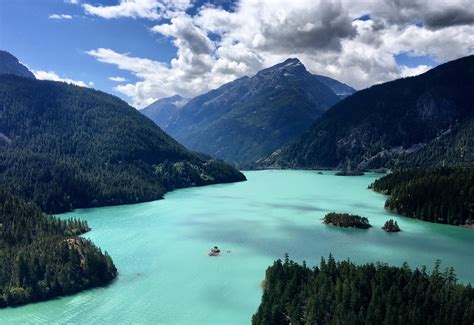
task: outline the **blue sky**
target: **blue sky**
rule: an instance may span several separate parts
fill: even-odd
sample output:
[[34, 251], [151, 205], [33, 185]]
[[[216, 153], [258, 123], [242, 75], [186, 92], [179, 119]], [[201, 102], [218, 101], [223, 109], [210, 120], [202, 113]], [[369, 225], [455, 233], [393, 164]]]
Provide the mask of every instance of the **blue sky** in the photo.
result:
[[[62, 77], [94, 83], [94, 87], [127, 98], [122, 94], [113, 90], [116, 83], [108, 79], [109, 76], [121, 76], [131, 81], [137, 80], [132, 73], [120, 70], [113, 66], [100, 63], [84, 52], [100, 47], [113, 48], [119, 51], [160, 61], [169, 62], [176, 54], [176, 49], [169, 38], [152, 35], [149, 29], [154, 24], [148, 20], [139, 18], [135, 19], [121, 18], [114, 20], [108, 20], [84, 14], [82, 7], [59, 0], [43, 0], [39, 1], [25, 0], [1, 0], [0, 5], [1, 22], [0, 31], [0, 48], [10, 52], [31, 69], [35, 70], [54, 71]], [[59, 13], [71, 15], [74, 19], [48, 19], [50, 15]], [[100, 1], [104, 5], [117, 3], [115, 1]]]
[[[473, 53], [474, 1], [459, 0], [443, 1], [417, 1], [405, 8], [393, 6], [389, 0], [373, 2], [298, 0], [291, 2], [280, 0], [201, 1], [183, 0], [1, 0], [0, 5], [0, 48], [9, 51], [35, 72], [53, 72], [61, 78], [80, 81], [90, 86], [119, 96], [137, 107], [142, 107], [159, 98], [177, 93], [192, 97], [243, 75], [251, 75], [261, 69], [277, 63], [288, 57], [298, 57], [311, 72], [328, 75], [360, 89], [372, 84], [420, 73], [443, 62]], [[123, 77], [124, 81], [111, 81], [109, 77]]]

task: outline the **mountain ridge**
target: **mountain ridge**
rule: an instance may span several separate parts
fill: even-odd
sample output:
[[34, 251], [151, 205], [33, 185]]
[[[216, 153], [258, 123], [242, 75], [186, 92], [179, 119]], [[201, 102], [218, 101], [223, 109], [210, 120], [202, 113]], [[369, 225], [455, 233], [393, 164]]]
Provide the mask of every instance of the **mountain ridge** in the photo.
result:
[[[469, 56], [446, 63], [418, 76], [399, 79], [362, 90], [336, 104], [330, 109], [310, 128], [300, 136], [292, 140], [265, 158], [257, 162], [255, 166], [260, 168], [343, 168], [366, 169], [397, 165], [396, 159], [402, 155], [411, 154], [415, 155], [418, 150], [434, 141], [444, 138], [446, 132], [472, 118], [474, 109], [472, 105], [474, 98], [474, 56]], [[393, 151], [391, 156], [380, 159], [376, 156], [388, 151]]]
[[153, 117], [149, 111], [141, 110], [152, 119], [173, 137], [190, 149], [203, 152], [230, 162], [241, 164], [263, 157], [290, 139], [300, 134], [327, 109], [341, 99], [334, 91], [310, 73], [298, 59], [292, 58], [260, 71], [251, 77], [244, 76], [192, 99], [180, 109], [174, 111], [173, 116], [168, 115], [168, 111], [162, 113], [161, 118]]
[[36, 79], [35, 75], [24, 65], [20, 63], [18, 59], [10, 53], [6, 51], [0, 50], [0, 74], [11, 74], [32, 79]]

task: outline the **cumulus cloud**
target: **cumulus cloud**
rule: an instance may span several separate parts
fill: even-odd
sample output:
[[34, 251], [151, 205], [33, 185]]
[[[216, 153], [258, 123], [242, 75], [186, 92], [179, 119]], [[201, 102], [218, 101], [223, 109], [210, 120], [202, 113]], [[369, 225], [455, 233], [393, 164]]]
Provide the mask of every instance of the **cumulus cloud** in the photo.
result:
[[437, 29], [446, 27], [470, 24], [474, 24], [474, 2], [470, 0], [383, 0], [381, 1], [353, 1], [346, 3], [351, 11], [360, 15], [369, 14], [374, 18], [382, 20], [388, 24], [393, 25], [416, 24], [421, 24], [431, 29]]
[[[101, 62], [117, 65], [116, 66], [121, 69], [132, 73], [142, 81], [135, 83], [131, 83], [123, 85], [119, 85], [114, 89], [132, 98], [134, 105], [140, 108], [145, 106], [162, 97], [177, 93], [181, 94], [185, 97], [194, 95], [208, 89], [206, 82], [208, 74], [200, 76], [195, 74], [195, 70], [191, 68], [187, 70], [183, 67], [175, 68], [160, 62], [144, 58], [134, 57], [128, 54], [116, 52], [110, 49], [101, 48], [86, 52]], [[175, 66], [182, 63], [174, 62]], [[195, 76], [190, 78], [189, 74]]]
[[72, 19], [72, 16], [67, 14], [52, 14], [47, 18], [52, 19], [59, 19], [57, 20], [64, 19]]
[[[394, 0], [372, 1], [306, 0], [287, 1], [283, 0], [239, 0], [231, 11], [207, 4], [200, 7], [192, 17], [186, 10], [191, 6], [190, 1], [184, 1], [177, 5], [178, 1], [122, 0], [115, 6], [101, 7], [84, 6], [87, 12], [107, 18], [123, 17], [146, 18], [156, 21], [151, 31], [157, 35], [171, 39], [177, 50], [176, 57], [169, 62], [159, 62], [104, 48], [90, 50], [88, 54], [105, 63], [114, 64], [120, 69], [133, 73], [140, 81], [117, 86], [116, 90], [130, 97], [136, 106], [142, 107], [161, 97], [177, 94], [190, 97], [219, 86], [241, 76], [255, 74], [258, 70], [280, 62], [289, 57], [298, 57], [311, 72], [330, 76], [359, 88], [401, 77], [422, 73], [432, 67], [425, 64], [414, 66], [397, 63], [396, 56], [403, 53], [407, 56], [425, 56], [438, 63], [473, 53], [474, 35], [474, 0]], [[362, 20], [357, 18], [362, 16], [369, 17]]]
[[40, 80], [49, 80], [63, 82], [83, 87], [93, 87], [94, 83], [91, 82], [87, 83], [83, 81], [79, 80], [75, 80], [67, 78], [63, 78], [59, 76], [59, 75], [52, 71], [34, 70], [32, 71], [36, 78]]
[[128, 80], [124, 78], [119, 76], [114, 76], [116, 77], [109, 77], [108, 79], [112, 81], [119, 82], [125, 82]]
[[78, 4], [81, 2], [78, 0], [64, 0], [65, 3], [70, 4]]
[[84, 10], [89, 14], [99, 16], [108, 19], [124, 17], [141, 18], [151, 19], [154, 20], [162, 18], [169, 18], [173, 16], [177, 13], [185, 10], [191, 7], [191, 0], [121, 0], [117, 5], [107, 6], [96, 6], [89, 4], [83, 4]]

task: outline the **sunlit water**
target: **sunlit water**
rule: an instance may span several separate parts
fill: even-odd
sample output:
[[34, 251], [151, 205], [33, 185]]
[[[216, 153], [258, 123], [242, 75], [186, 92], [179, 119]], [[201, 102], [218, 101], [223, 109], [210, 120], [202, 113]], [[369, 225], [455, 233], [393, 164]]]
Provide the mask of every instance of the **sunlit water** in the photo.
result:
[[[70, 323], [103, 324], [137, 323], [242, 324], [249, 323], [252, 315], [257, 309], [262, 293], [260, 286], [266, 268], [276, 259], [288, 252], [291, 258], [313, 264], [331, 252], [338, 259], [348, 258], [358, 263], [380, 260], [395, 265], [401, 265], [405, 260], [412, 266], [426, 265], [431, 269], [436, 259], [441, 259], [444, 266], [454, 266], [461, 281], [474, 283], [474, 230], [422, 222], [390, 214], [383, 209], [386, 197], [368, 190], [367, 186], [381, 175], [371, 174], [359, 177], [338, 177], [327, 171], [322, 176], [312, 171], [259, 171], [246, 173], [248, 182], [180, 190], [167, 194], [165, 200], [133, 205], [80, 210], [62, 216], [85, 218], [93, 229], [88, 235], [98, 245], [111, 254], [120, 273], [118, 279], [109, 286], [54, 300], [20, 307], [0, 310], [0, 323]], [[320, 219], [329, 211], [348, 212], [367, 216], [374, 227], [368, 230], [338, 228], [322, 224]], [[387, 218], [395, 218], [403, 230], [399, 233], [386, 233], [380, 229]], [[225, 253], [219, 257], [210, 257], [206, 254], [213, 245], [218, 245]]]

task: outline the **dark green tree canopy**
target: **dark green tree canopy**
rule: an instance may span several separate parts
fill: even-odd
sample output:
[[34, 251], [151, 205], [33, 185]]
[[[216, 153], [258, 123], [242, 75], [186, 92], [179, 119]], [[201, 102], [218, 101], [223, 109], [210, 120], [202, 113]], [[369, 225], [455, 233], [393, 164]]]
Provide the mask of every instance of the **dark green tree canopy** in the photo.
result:
[[373, 264], [356, 265], [347, 260], [338, 262], [330, 255], [327, 260], [322, 258], [319, 267], [309, 268], [304, 262], [302, 266], [285, 257], [285, 261], [277, 260], [266, 272], [262, 300], [257, 312], [252, 319], [253, 324], [398, 324], [442, 325], [447, 324], [472, 324], [474, 320], [474, 288], [458, 283], [453, 269], [440, 270], [439, 261], [431, 273], [427, 273], [425, 268], [411, 270], [406, 263], [401, 267], [394, 267], [379, 263]]

